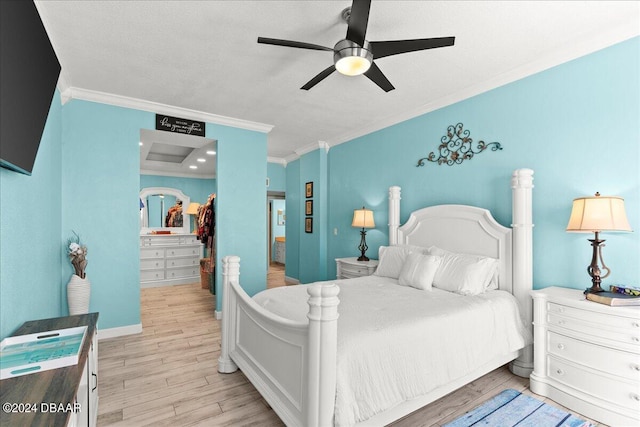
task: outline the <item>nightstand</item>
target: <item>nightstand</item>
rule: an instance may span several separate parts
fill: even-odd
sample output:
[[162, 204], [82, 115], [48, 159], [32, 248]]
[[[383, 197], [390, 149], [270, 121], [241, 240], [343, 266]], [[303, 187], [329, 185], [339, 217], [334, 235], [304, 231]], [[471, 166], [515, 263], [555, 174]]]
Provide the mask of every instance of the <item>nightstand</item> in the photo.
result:
[[582, 290], [554, 287], [550, 287], [532, 292], [534, 304], [534, 370], [530, 377], [530, 387], [533, 392], [550, 398], [558, 403], [597, 421], [616, 426], [640, 425], [640, 306], [624, 307], [613, 307], [586, 300]]
[[337, 266], [337, 279], [346, 279], [367, 276], [373, 274], [378, 264], [378, 260], [358, 261], [356, 257], [352, 257], [348, 258], [341, 258], [335, 259]]

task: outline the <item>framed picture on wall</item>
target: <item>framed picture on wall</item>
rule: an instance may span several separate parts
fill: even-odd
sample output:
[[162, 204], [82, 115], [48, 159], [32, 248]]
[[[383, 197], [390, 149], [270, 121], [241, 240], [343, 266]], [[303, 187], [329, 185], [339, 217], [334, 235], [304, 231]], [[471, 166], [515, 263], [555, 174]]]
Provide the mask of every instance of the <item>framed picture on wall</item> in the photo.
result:
[[305, 205], [305, 216], [306, 214], [308, 216], [313, 215], [313, 200], [306, 200]]
[[313, 196], [313, 182], [307, 182], [305, 185], [305, 194], [306, 198], [312, 198]]
[[305, 220], [305, 232], [308, 233], [312, 233], [313, 231], [313, 218], [311, 217], [306, 217]]

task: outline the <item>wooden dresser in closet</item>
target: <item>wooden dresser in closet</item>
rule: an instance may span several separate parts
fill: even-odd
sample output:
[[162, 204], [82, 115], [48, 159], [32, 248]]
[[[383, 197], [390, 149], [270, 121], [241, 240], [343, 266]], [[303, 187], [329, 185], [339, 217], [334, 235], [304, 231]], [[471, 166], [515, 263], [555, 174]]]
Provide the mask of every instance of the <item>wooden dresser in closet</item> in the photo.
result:
[[155, 235], [140, 235], [140, 278], [142, 287], [152, 287], [196, 282], [200, 281], [199, 265], [202, 254], [202, 245], [195, 234], [159, 234]]

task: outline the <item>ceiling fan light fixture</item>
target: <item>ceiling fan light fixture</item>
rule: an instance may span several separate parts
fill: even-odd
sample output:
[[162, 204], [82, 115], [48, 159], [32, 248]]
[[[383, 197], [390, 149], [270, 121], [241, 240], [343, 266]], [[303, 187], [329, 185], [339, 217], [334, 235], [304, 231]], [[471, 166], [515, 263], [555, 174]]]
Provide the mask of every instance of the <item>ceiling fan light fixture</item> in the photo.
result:
[[344, 39], [337, 43], [334, 48], [334, 64], [337, 71], [344, 75], [351, 76], [356, 76], [365, 73], [371, 66], [373, 59], [373, 55], [369, 49], [369, 43], [365, 41], [365, 46], [362, 47], [352, 41]]

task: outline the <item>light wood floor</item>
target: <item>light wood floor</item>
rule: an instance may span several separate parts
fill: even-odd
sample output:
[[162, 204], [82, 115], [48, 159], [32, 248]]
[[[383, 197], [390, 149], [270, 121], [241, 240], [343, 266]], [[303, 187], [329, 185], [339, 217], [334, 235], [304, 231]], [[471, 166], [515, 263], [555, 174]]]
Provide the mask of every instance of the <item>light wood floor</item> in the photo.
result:
[[[215, 297], [206, 290], [202, 290], [199, 282], [192, 284], [141, 289], [141, 311], [143, 330], [141, 334], [103, 340], [99, 341], [99, 426], [249, 426], [283, 426], [282, 422], [240, 371], [230, 374], [218, 374], [217, 367], [220, 345], [220, 324], [214, 317]], [[506, 367], [502, 367], [393, 424], [395, 426], [437, 426], [452, 420], [505, 389], [511, 388], [533, 395], [528, 389], [528, 380], [512, 375]], [[269, 274], [269, 287], [284, 286], [284, 267], [273, 265]]]

